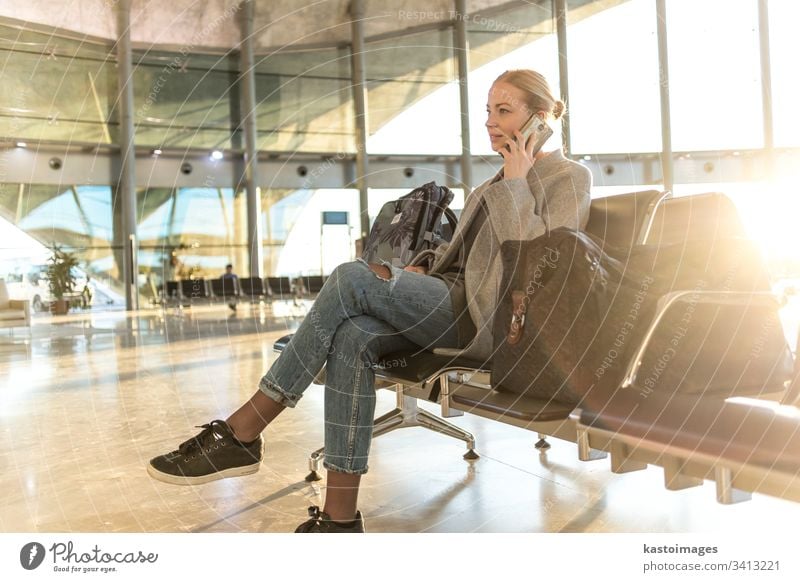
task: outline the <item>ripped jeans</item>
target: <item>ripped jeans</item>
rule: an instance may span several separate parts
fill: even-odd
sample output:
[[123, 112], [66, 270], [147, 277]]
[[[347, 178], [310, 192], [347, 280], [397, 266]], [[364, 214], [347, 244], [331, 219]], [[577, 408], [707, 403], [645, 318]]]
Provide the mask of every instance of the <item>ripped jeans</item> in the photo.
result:
[[[375, 403], [374, 372], [382, 356], [401, 350], [417, 348], [421, 351], [441, 347], [456, 347], [458, 343], [457, 328], [447, 285], [440, 279], [391, 267], [392, 275], [388, 281], [372, 272], [365, 262], [359, 260], [338, 266], [325, 283], [308, 314], [281, 354], [262, 378], [259, 387], [264, 394], [286, 407], [294, 407], [323, 365], [327, 364], [324, 408], [325, 422], [325, 468], [342, 473], [361, 474], [368, 472], [367, 462], [372, 435]], [[403, 359], [381, 363], [383, 367], [408, 365]]]

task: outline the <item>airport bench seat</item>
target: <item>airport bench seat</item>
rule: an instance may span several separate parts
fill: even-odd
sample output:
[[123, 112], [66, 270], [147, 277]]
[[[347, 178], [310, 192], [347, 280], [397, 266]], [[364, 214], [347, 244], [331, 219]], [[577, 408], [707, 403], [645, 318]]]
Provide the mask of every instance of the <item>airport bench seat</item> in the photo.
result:
[[276, 298], [284, 300], [294, 297], [293, 286], [290, 277], [267, 277], [267, 284]]
[[[388, 354], [382, 358], [383, 366], [380, 362], [376, 367], [376, 376], [385, 381], [389, 381], [393, 383], [418, 384], [424, 383], [440, 372], [464, 369], [468, 370], [480, 368], [479, 363], [469, 360], [438, 355], [418, 349]], [[292, 337], [292, 333], [280, 338], [273, 343], [273, 349], [278, 352], [283, 351]], [[399, 361], [412, 363], [410, 365], [392, 365], [388, 364]]]
[[263, 278], [259, 277], [243, 277], [239, 279], [239, 287], [241, 296], [249, 298], [251, 300], [255, 300], [259, 301], [270, 298], [272, 296], [272, 292], [269, 286]]
[[[487, 366], [444, 356], [416, 351], [388, 354], [376, 368], [376, 381], [396, 387], [398, 408], [375, 420], [375, 436], [403, 426], [425, 426], [468, 442], [467, 460], [476, 458], [472, 435], [444, 421], [409, 422], [422, 413], [407, 392], [414, 388], [426, 389], [416, 396], [441, 403], [441, 417], [455, 416], [466, 412], [540, 433], [536, 449], [549, 448], [544, 436], [550, 435], [577, 443], [579, 460], [604, 459], [610, 452], [612, 472], [620, 473], [643, 469], [652, 464], [664, 467], [666, 488], [675, 490], [701, 484], [705, 478], [717, 483], [717, 499], [724, 504], [747, 499], [751, 490], [800, 501], [800, 412], [793, 407], [770, 410], [771, 404], [746, 397], [727, 401], [719, 396], [684, 394], [646, 394], [636, 389], [636, 373], [647, 351], [647, 338], [631, 358], [622, 386], [606, 394], [589, 394], [579, 407], [491, 389]], [[742, 235], [741, 224], [734, 206], [721, 194], [671, 199], [655, 191], [593, 201], [588, 230], [616, 248], [644, 243], [663, 244], [692, 239]], [[734, 305], [746, 309], [755, 304], [766, 305], [776, 300], [768, 293], [701, 292], [703, 301], [711, 305]], [[651, 322], [648, 338], [657, 332], [661, 316], [684, 291], [665, 298]], [[320, 479], [317, 473], [324, 448], [311, 454], [309, 480]], [[770, 390], [786, 389], [780, 377], [764, 378]], [[800, 379], [795, 378], [794, 386], [784, 396], [800, 391]], [[287, 336], [275, 344], [279, 352], [291, 336]], [[389, 365], [400, 360], [405, 366]], [[714, 228], [702, 228], [704, 222]]]
[[450, 393], [450, 406], [456, 406], [460, 410], [473, 413], [477, 411], [483, 411], [518, 421], [529, 423], [555, 421], [567, 419], [574, 408], [564, 403], [511, 393], [464, 385], [452, 389]]
[[643, 398], [640, 392], [630, 389], [619, 389], [610, 394], [592, 394], [570, 415], [576, 426], [579, 443], [586, 450], [602, 450], [611, 453], [611, 471], [618, 473], [644, 469], [649, 463], [664, 467], [666, 488], [676, 490], [699, 485], [705, 480], [715, 481], [718, 501], [726, 504], [747, 500], [752, 492], [759, 492], [800, 502], [800, 411], [796, 407], [742, 397], [726, 400], [695, 395], [654, 393]]
[[[417, 408], [416, 397], [442, 402], [442, 417], [458, 416], [467, 411], [528, 428], [535, 422], [544, 422], [548, 433], [570, 439], [570, 428], [552, 427], [553, 422], [566, 426], [572, 408], [561, 404], [494, 391], [488, 386], [478, 387], [462, 384], [451, 396], [450, 389], [451, 376], [455, 379], [480, 372], [487, 373], [479, 364], [415, 350], [387, 355], [376, 368], [376, 385], [394, 387], [397, 395], [397, 407], [391, 412], [376, 419], [373, 435], [378, 436], [395, 429], [407, 426], [423, 426], [465, 441], [467, 448], [466, 459], [476, 458], [474, 437], [470, 433]], [[630, 247], [643, 242], [649, 232], [657, 207], [669, 197], [669, 193], [656, 190], [648, 190], [593, 200], [591, 204], [588, 231], [614, 247]], [[324, 449], [319, 449], [311, 454], [309, 481], [320, 479], [318, 472]], [[292, 336], [287, 336], [274, 343], [275, 351], [282, 351]], [[411, 365], [401, 366], [389, 365], [396, 360], [410, 361]], [[544, 441], [544, 433], [540, 433], [539, 449], [550, 446]], [[315, 381], [323, 382], [321, 374]]]
[[211, 294], [208, 280], [201, 278], [196, 279], [182, 280], [179, 283], [181, 292], [180, 294], [184, 300], [191, 302], [202, 300], [208, 302], [211, 298]]
[[308, 294], [315, 295], [319, 293], [327, 277], [319, 276], [302, 276], [295, 279], [295, 286], [298, 290], [299, 294], [304, 295], [303, 291]]
[[241, 291], [238, 279], [236, 278], [219, 278], [210, 280], [211, 290], [214, 297], [221, 298], [228, 300], [236, 300], [241, 295]]
[[[442, 394], [442, 388], [434, 386], [436, 382], [446, 382], [445, 396], [449, 395], [451, 404], [459, 405], [458, 410], [466, 408], [470, 411], [477, 409], [505, 415], [527, 422], [567, 419], [574, 407], [553, 401], [549, 401], [462, 384], [454, 392], [449, 392], [449, 384], [461, 373], [473, 374], [483, 368], [480, 363], [465, 359], [439, 355], [418, 350], [388, 354], [381, 360], [387, 364], [376, 366], [376, 379], [383, 384], [425, 387], [426, 384], [431, 384], [427, 400], [437, 401]], [[274, 342], [273, 347], [275, 351], [282, 352], [293, 335], [286, 335]], [[405, 366], [387, 365], [399, 361], [413, 363]]]

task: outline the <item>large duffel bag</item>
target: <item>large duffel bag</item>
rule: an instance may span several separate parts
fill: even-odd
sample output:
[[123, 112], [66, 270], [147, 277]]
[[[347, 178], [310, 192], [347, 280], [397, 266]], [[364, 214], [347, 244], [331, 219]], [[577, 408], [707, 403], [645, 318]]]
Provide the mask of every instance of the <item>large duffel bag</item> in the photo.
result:
[[[673, 290], [712, 291], [769, 291], [769, 278], [757, 250], [747, 239], [721, 239], [662, 246], [640, 246], [629, 249], [601, 249], [600, 242], [587, 233], [561, 228], [531, 241], [507, 241], [502, 244], [503, 278], [493, 330], [492, 386], [500, 390], [577, 404], [591, 388], [618, 387], [632, 354], [641, 342], [661, 298]], [[791, 373], [791, 357], [777, 313], [777, 307], [706, 304], [695, 293], [667, 310], [650, 342], [634, 388], [645, 397], [653, 391], [715, 394], [721, 396], [781, 390]]]
[[442, 221], [445, 217], [450, 225], [449, 234], [455, 230], [456, 218], [454, 214], [448, 207], [454, 196], [448, 188], [429, 182], [398, 199], [384, 204], [374, 222], [364, 246], [362, 259], [369, 263], [387, 262], [400, 267], [406, 266], [420, 252], [431, 249], [446, 240], [442, 227]]

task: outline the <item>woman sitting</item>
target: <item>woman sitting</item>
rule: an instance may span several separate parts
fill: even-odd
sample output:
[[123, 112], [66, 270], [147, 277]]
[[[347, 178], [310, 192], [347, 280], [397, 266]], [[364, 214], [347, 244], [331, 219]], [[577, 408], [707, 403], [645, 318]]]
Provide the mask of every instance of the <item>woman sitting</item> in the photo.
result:
[[326, 365], [325, 408], [325, 465], [328, 480], [324, 510], [309, 508], [311, 518], [297, 528], [296, 532], [365, 532], [363, 519], [356, 505], [361, 475], [367, 472], [375, 405], [374, 368], [384, 354], [406, 349], [453, 348], [457, 354], [479, 361], [489, 359], [492, 346], [492, 318], [497, 303], [501, 272], [499, 250], [504, 241], [536, 238], [557, 227], [584, 228], [589, 216], [591, 176], [587, 168], [564, 158], [561, 150], [533, 152], [534, 140], [525, 140], [519, 130], [535, 115], [544, 120], [559, 119], [565, 105], [554, 97], [545, 78], [532, 70], [514, 70], [500, 75], [489, 90], [486, 127], [493, 150], [503, 157], [503, 170], [469, 194], [451, 242], [417, 259], [405, 269], [356, 261], [339, 265], [327, 280], [311, 309], [285, 349], [262, 378], [255, 394], [225, 421], [215, 419], [175, 451], [151, 459], [148, 470], [151, 477], [168, 483], [193, 485], [258, 471], [262, 455], [261, 431], [287, 407], [293, 408], [319, 371]]

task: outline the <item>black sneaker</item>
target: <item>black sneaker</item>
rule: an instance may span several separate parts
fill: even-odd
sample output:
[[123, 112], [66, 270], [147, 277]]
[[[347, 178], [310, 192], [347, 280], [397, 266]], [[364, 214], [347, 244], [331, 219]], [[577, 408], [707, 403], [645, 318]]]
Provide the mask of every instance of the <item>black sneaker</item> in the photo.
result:
[[365, 533], [365, 526], [363, 517], [360, 511], [356, 512], [355, 520], [349, 524], [345, 525], [331, 520], [329, 515], [323, 512], [316, 506], [312, 506], [308, 508], [308, 513], [311, 518], [299, 526], [294, 533]]
[[221, 420], [215, 420], [210, 423], [201, 426], [204, 430], [194, 437], [181, 444], [177, 450], [151, 459], [148, 468], [149, 475], [154, 479], [171, 484], [186, 485], [197, 485], [224, 478], [242, 476], [252, 474], [259, 470], [262, 456], [262, 440], [260, 436], [252, 443], [242, 443], [235, 438], [228, 424]]

